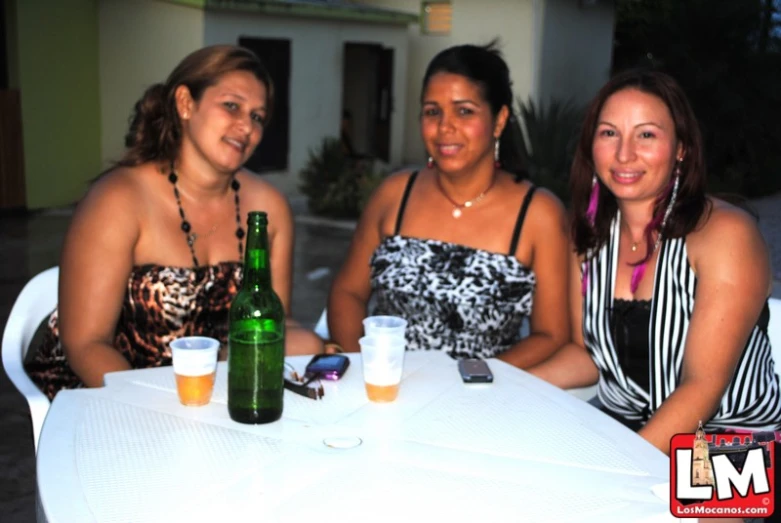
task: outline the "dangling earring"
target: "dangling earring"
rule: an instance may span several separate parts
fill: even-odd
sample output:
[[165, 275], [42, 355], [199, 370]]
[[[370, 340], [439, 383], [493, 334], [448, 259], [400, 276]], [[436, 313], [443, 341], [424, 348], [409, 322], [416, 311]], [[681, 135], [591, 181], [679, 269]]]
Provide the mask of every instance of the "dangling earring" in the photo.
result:
[[497, 170], [501, 167], [500, 156], [500, 143], [498, 137], [495, 141], [494, 154], [494, 166]]
[[589, 199], [589, 202], [586, 213], [586, 217], [589, 222], [592, 226], [595, 224], [595, 220], [598, 208], [598, 204], [600, 189], [597, 175], [594, 173], [592, 177], [592, 186]]
[[431, 169], [434, 167], [434, 160], [432, 156], [428, 156], [427, 162], [427, 166], [430, 170]]
[[660, 229], [660, 234], [657, 240], [657, 246], [660, 241], [661, 235], [665, 227], [669, 217], [671, 213], [676, 202], [680, 181], [680, 163], [675, 167], [674, 181], [673, 188], [672, 188], [670, 200], [663, 216]]

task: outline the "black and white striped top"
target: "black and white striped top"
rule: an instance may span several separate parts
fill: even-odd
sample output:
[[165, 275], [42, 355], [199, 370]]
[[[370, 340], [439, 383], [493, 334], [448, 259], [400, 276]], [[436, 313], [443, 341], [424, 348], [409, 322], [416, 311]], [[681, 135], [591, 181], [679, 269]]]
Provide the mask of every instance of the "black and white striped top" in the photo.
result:
[[[645, 422], [675, 390], [681, 376], [685, 341], [693, 310], [697, 279], [688, 261], [685, 239], [666, 239], [661, 244], [654, 277], [654, 287], [649, 328], [650, 390], [644, 390], [626, 376], [621, 367], [611, 334], [610, 311], [612, 307], [618, 255], [619, 217], [612, 224], [610, 240], [581, 269], [588, 272], [589, 284], [583, 302], [583, 331], [585, 344], [600, 372], [597, 396], [605, 407], [626, 419]], [[778, 430], [781, 426], [781, 387], [773, 365], [770, 342], [765, 328], [754, 325], [732, 380], [727, 389], [717, 412], [705, 426], [706, 430], [741, 428], [756, 430]]]

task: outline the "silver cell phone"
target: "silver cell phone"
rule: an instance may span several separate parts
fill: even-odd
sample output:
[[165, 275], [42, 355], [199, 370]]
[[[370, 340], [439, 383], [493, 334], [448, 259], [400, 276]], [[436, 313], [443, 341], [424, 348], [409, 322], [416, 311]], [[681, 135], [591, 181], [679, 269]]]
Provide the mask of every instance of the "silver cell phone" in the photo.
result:
[[478, 359], [463, 359], [458, 361], [458, 366], [459, 372], [464, 383], [493, 383], [493, 375], [485, 361]]

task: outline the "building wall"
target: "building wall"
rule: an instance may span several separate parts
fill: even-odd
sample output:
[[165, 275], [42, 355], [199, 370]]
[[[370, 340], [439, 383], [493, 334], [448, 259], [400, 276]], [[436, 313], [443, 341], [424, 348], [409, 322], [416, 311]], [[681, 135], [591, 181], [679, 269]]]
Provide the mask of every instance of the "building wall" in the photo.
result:
[[204, 45], [204, 11], [199, 8], [189, 7], [156, 0], [100, 0], [100, 91], [102, 142], [101, 161], [104, 169], [120, 157], [124, 149], [124, 139], [134, 104], [149, 86], [164, 81], [181, 59]]
[[33, 209], [69, 204], [81, 197], [88, 181], [100, 171], [100, 112], [98, 82], [98, 15], [97, 0], [42, 0], [32, 1], [18, 0], [15, 4], [16, 19], [12, 22], [16, 33], [15, 50], [17, 54], [15, 75], [11, 79], [20, 90], [25, 154], [24, 163], [28, 208]]
[[578, 103], [584, 103], [591, 99], [609, 76], [612, 57], [612, 46], [614, 27], [614, 7], [611, 1], [599, 0], [592, 5], [579, 6], [577, 0], [545, 0], [543, 11], [543, 25], [541, 45], [539, 84], [537, 90], [539, 102], [547, 102], [551, 97], [563, 100], [570, 99]]
[[[290, 98], [290, 143], [288, 172], [269, 176], [270, 180], [287, 193], [294, 193], [298, 182], [298, 173], [307, 161], [310, 148], [318, 146], [325, 136], [338, 137], [341, 123], [344, 42], [377, 43], [394, 50], [395, 62], [393, 87], [397, 108], [406, 107], [407, 69], [404, 62], [407, 55], [407, 33], [405, 27], [300, 18], [289, 18], [256, 14], [209, 11], [206, 15], [205, 45], [235, 43], [242, 37], [291, 39]], [[391, 165], [401, 161], [403, 148], [404, 112], [398, 109], [392, 114], [391, 145]]]
[[[422, 35], [418, 24], [409, 26], [409, 79], [407, 87], [407, 125], [405, 130], [404, 159], [405, 163], [419, 163], [425, 160], [426, 153], [421, 142], [418, 124], [420, 94], [423, 75], [428, 64], [437, 52], [454, 45], [470, 43], [475, 44], [484, 44], [499, 36], [501, 43], [501, 49], [510, 69], [515, 95], [525, 99], [531, 95], [536, 84], [535, 77], [535, 5], [542, 0], [452, 0], [453, 17], [451, 34], [447, 36]], [[359, 0], [363, 4], [420, 14], [421, 0]]]
[[3, 3], [5, 23], [5, 34], [1, 36], [5, 39], [7, 58], [8, 89], [19, 89], [18, 66], [18, 40], [17, 27], [16, 0], [5, 0]]

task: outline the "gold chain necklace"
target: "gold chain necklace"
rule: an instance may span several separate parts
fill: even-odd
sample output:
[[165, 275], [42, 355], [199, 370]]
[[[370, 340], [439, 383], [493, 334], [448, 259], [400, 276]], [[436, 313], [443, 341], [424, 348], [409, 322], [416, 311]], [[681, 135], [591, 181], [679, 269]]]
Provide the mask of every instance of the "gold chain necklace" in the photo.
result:
[[461, 204], [460, 204], [448, 195], [441, 183], [439, 173], [436, 173], [436, 179], [437, 187], [442, 194], [454, 207], [452, 214], [453, 218], [459, 219], [463, 213], [462, 209], [470, 208], [480, 202], [490, 190], [493, 186], [496, 178], [495, 174], [492, 178], [490, 185], [476, 197]]

